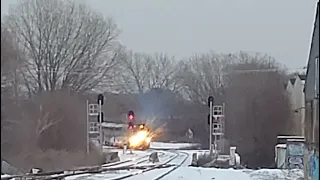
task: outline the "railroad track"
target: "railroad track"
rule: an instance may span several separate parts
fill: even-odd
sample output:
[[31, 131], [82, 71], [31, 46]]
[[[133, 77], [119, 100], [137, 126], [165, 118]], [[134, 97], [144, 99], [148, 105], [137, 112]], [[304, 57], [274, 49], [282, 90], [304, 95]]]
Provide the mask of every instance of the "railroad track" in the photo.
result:
[[[130, 160], [121, 161], [117, 162], [104, 164], [100, 166], [83, 167], [70, 170], [47, 172], [37, 174], [33, 174], [19, 175], [2, 178], [0, 179], [2, 180], [19, 179], [23, 180], [28, 179], [47, 180], [62, 179], [67, 177], [70, 176], [78, 175], [90, 173], [97, 173], [105, 171], [114, 171], [124, 169], [128, 169], [132, 168], [132, 167], [149, 161], [149, 155], [145, 155], [134, 160], [130, 159]], [[159, 152], [159, 156], [163, 156], [165, 153], [163, 152]]]
[[182, 163], [180, 163], [176, 166], [175, 166], [170, 170], [168, 170], [168, 171], [153, 179], [154, 180], [160, 180], [162, 179], [176, 170], [184, 164], [189, 157], [190, 156], [189, 154], [184, 152], [180, 152], [181, 154], [185, 154], [185, 158], [180, 162]]
[[[43, 180], [50, 180], [63, 179], [67, 177], [79, 175], [89, 174], [88, 176], [92, 176], [90, 175], [95, 174], [106, 172], [110, 172], [122, 170], [136, 169], [145, 168], [143, 167], [139, 167], [136, 165], [142, 164], [149, 161], [149, 155], [145, 155], [134, 160], [129, 160], [118, 162], [105, 164], [101, 166], [100, 167], [100, 168], [95, 170], [93, 169], [86, 171], [74, 172], [70, 174], [66, 174], [56, 175], [51, 177], [45, 178], [40, 179]], [[159, 152], [159, 157], [163, 156], [166, 154], [163, 152]], [[81, 178], [85, 177], [87, 176], [82, 176], [84, 177]]]
[[[155, 180], [160, 180], [176, 170], [184, 164], [189, 157], [189, 154], [184, 152], [170, 152], [172, 153], [176, 154], [175, 155], [164, 162], [148, 168], [142, 170], [138, 172], [131, 173], [126, 175], [123, 175], [119, 177], [111, 178], [108, 180], [119, 180], [128, 179], [132, 177], [141, 175], [145, 173], [151, 172], [153, 170], [160, 169], [158, 168], [163, 168], [167, 167], [174, 166], [172, 169], [168, 170], [163, 173], [158, 173], [161, 175], [159, 175], [155, 178], [152, 179]], [[178, 164], [172, 165], [170, 165], [170, 163], [178, 158], [183, 155], [184, 156], [182, 160], [180, 160]]]
[[[119, 162], [114, 163], [110, 163], [103, 165], [102, 164], [102, 169], [109, 168], [107, 167], [118, 168], [125, 167], [129, 168], [146, 162], [149, 162], [149, 155], [145, 155], [147, 156], [143, 156], [138, 158], [134, 160], [130, 160]], [[159, 156], [160, 157], [162, 157], [166, 154], [163, 152], [158, 152]]]
[[[153, 165], [146, 165], [139, 167], [139, 165], [149, 161], [149, 155], [143, 156], [134, 160], [129, 160], [118, 162], [105, 164], [101, 166], [93, 167], [88, 168], [90, 169], [81, 169], [71, 170], [53, 174], [49, 174], [43, 175], [39, 174], [35, 175], [16, 176], [15, 178], [20, 179], [26, 179], [49, 180], [61, 180], [71, 176], [76, 176], [80, 174], [81, 178], [87, 177], [86, 174], [90, 176], [94, 174], [99, 174], [117, 171], [122, 170], [126, 170], [135, 169], [139, 171], [128, 173], [130, 174], [125, 174], [120, 176], [107, 178], [105, 179], [114, 180], [120, 180], [129, 178], [135, 176], [141, 175], [141, 174], [150, 172], [153, 170], [173, 166], [175, 166], [171, 169], [170, 169], [164, 173], [160, 173], [160, 175], [152, 180], [160, 180], [166, 176], [174, 171], [185, 163], [189, 156], [189, 154], [182, 152], [175, 152], [173, 151], [167, 160]], [[179, 157], [183, 157], [181, 161], [180, 159], [178, 164], [170, 165], [171, 162], [178, 159]], [[158, 152], [160, 158], [168, 154], [168, 152]]]

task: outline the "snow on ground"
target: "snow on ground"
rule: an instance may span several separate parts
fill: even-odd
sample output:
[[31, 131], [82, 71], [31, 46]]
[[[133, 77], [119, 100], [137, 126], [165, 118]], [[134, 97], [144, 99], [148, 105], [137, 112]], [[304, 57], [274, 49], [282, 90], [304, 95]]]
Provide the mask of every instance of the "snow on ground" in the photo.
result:
[[113, 148], [113, 149], [104, 148], [104, 151], [107, 152], [118, 152], [118, 155], [120, 159], [120, 161], [135, 160], [141, 158], [141, 157], [149, 155], [152, 152], [149, 150], [144, 151], [134, 150], [132, 151], [132, 155], [130, 152], [130, 150], [127, 150], [124, 155], [123, 150], [124, 149], [117, 149]]
[[175, 171], [171, 174], [165, 177], [163, 180], [197, 180], [195, 179], [202, 180], [252, 180], [249, 174], [243, 172], [239, 170], [227, 169], [206, 168], [185, 167], [181, 167]]
[[12, 176], [7, 174], [3, 174], [2, 173], [1, 178], [5, 178], [10, 177]]
[[[129, 174], [141, 174], [142, 170], [134, 169], [130, 169], [132, 170], [124, 170], [110, 171], [102, 173], [96, 174], [86, 174], [71, 176], [64, 179], [66, 180], [100, 180], [111, 179], [117, 177], [121, 177], [126, 176]], [[160, 162], [156, 163], [155, 164], [147, 161], [142, 163], [136, 163], [142, 160], [144, 160], [144, 158], [138, 161], [134, 162], [129, 162], [118, 165], [112, 166], [114, 168], [131, 165], [140, 166], [146, 166], [151, 165], [160, 164], [168, 160], [174, 156], [176, 154], [167, 152], [166, 153], [160, 152], [159, 157]], [[158, 173], [154, 174], [157, 170], [154, 171], [152, 171], [151, 178], [151, 180], [154, 175], [158, 175], [156, 174]], [[168, 170], [164, 169], [161, 171], [165, 172]], [[148, 177], [146, 180], [150, 180]], [[137, 177], [139, 176], [135, 176], [133, 177]]]
[[147, 156], [152, 152], [149, 151], [132, 151], [132, 155], [129, 150], [128, 152], [127, 150], [126, 154], [123, 154], [123, 152], [121, 149], [118, 153], [120, 160], [121, 161], [132, 160], [134, 161], [142, 157]]
[[131, 170], [130, 172], [127, 170], [117, 170], [119, 171], [114, 171], [106, 173], [92, 174], [86, 174], [78, 175], [67, 177], [66, 176], [65, 180], [103, 180], [115, 178], [115, 177], [127, 175], [129, 173], [138, 173], [142, 170]]
[[256, 170], [252, 171], [249, 173], [250, 177], [254, 180], [298, 180], [302, 178], [303, 176], [303, 170], [290, 170], [272, 169], [259, 169], [261, 170]]
[[[252, 171], [253, 170], [247, 171], [242, 170], [226, 169], [207, 168], [189, 167], [181, 167], [177, 169], [177, 170], [166, 176], [163, 180], [220, 180], [298, 180], [302, 177], [303, 173], [299, 170], [286, 171], [279, 170], [267, 169]], [[172, 168], [166, 168], [164, 169], [159, 169], [144, 173], [138, 176], [133, 176], [127, 180], [148, 180], [157, 177], [171, 169]]]
[[151, 142], [150, 147], [150, 148], [155, 149], [175, 149], [186, 148], [193, 147], [198, 144], [186, 143], [173, 143], [157, 142]]
[[131, 161], [126, 163], [118, 164], [120, 165], [112, 166], [113, 167], [122, 167], [128, 165], [133, 165], [137, 167], [142, 166], [151, 166], [157, 164], [161, 164], [166, 161], [173, 157], [174, 156], [176, 155], [173, 153], [167, 153], [159, 152], [158, 155], [159, 158], [159, 162], [157, 163], [153, 163], [148, 161], [149, 157], [142, 158], [133, 160], [135, 162], [131, 162]]

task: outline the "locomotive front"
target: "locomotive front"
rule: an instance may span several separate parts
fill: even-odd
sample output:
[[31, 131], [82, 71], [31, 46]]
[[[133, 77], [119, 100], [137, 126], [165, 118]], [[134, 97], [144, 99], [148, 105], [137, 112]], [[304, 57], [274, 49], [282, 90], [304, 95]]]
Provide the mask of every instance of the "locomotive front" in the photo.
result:
[[144, 124], [140, 124], [136, 130], [135, 130], [131, 136], [129, 136], [128, 142], [129, 148], [134, 149], [148, 149], [152, 140], [151, 132], [150, 131]]

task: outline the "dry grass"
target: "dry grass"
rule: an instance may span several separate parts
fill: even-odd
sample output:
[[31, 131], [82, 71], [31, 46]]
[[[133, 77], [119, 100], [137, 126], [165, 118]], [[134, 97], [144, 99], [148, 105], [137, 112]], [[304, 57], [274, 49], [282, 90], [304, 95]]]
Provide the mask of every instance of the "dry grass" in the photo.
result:
[[[99, 149], [91, 147], [90, 154], [86, 154], [86, 138], [85, 105], [79, 96], [59, 91], [42, 94], [28, 101], [20, 107], [22, 111], [15, 112], [15, 114], [24, 113], [16, 123], [3, 124], [3, 127], [9, 131], [1, 131], [2, 138], [1, 156], [14, 166], [27, 172], [32, 168], [41, 168], [45, 171], [53, 171], [57, 170], [70, 169], [81, 166], [99, 165], [106, 162], [105, 155], [101, 153]], [[11, 111], [6, 112], [7, 121], [12, 121]], [[39, 113], [39, 106], [41, 105], [43, 113]]]
[[200, 166], [202, 166], [212, 161], [212, 158], [209, 153], [205, 153], [205, 154], [198, 155], [197, 164]]
[[104, 163], [104, 159], [103, 155], [98, 151], [93, 151], [89, 154], [84, 153], [79, 151], [77, 152], [73, 152], [52, 150], [42, 151], [38, 149], [31, 151], [23, 151], [19, 154], [15, 156], [9, 158], [9, 162], [13, 164], [17, 167], [27, 172], [32, 168], [39, 167], [46, 171], [53, 171], [71, 169], [78, 167], [100, 165]]

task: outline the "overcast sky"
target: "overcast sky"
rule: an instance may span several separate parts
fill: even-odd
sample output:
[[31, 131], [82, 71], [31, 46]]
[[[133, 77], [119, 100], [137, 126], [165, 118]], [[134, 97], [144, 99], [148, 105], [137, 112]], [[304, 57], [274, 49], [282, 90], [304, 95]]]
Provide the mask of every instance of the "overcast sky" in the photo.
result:
[[[120, 39], [127, 47], [135, 51], [151, 53], [156, 52], [165, 52], [179, 57], [188, 56], [196, 52], [206, 52], [212, 50], [219, 52], [257, 51], [267, 53], [286, 65], [290, 68], [301, 68], [306, 65], [315, 15], [316, 2], [319, 0], [79, 0], [88, 4], [105, 15], [114, 17], [119, 27], [122, 31]], [[17, 0], [1, 0], [1, 14], [7, 13], [9, 5], [17, 2]]]

